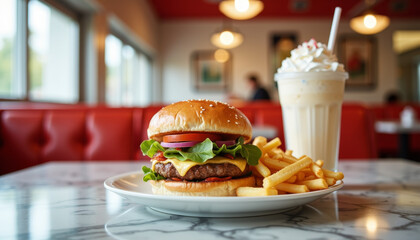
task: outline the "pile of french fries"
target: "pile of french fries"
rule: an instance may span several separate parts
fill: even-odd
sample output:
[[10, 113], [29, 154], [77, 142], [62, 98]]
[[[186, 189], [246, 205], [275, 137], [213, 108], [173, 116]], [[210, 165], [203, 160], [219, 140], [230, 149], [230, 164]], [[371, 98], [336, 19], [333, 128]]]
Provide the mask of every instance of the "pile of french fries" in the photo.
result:
[[259, 147], [262, 152], [262, 155], [257, 166], [251, 166], [252, 172], [256, 179], [257, 187], [241, 187], [237, 189], [237, 196], [263, 196], [306, 192], [326, 189], [330, 186], [335, 185], [338, 180], [342, 180], [344, 176], [342, 172], [336, 172], [321, 168], [323, 165], [323, 160], [318, 160], [314, 161], [309, 157], [305, 155], [298, 158], [294, 157], [292, 149], [285, 152], [280, 148], [281, 142], [278, 137], [268, 142], [266, 138], [259, 136], [254, 139], [253, 144]]

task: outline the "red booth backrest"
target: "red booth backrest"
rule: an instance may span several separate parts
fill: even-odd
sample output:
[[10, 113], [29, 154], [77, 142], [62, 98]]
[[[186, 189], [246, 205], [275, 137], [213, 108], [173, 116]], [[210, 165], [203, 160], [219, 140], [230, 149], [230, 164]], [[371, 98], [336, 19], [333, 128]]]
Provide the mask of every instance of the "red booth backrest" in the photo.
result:
[[358, 104], [344, 104], [342, 109], [340, 138], [339, 159], [360, 159], [377, 158], [377, 149], [374, 128], [374, 116], [365, 106]]
[[[85, 159], [85, 147], [87, 143], [86, 134], [86, 128], [85, 123], [86, 115], [85, 111], [47, 111], [38, 113], [44, 113], [44, 126], [39, 129], [44, 129], [45, 144], [40, 144], [42, 151], [41, 156], [43, 156], [43, 161], [60, 160], [80, 160]], [[16, 114], [19, 112], [9, 112], [9, 114]]]
[[0, 173], [5, 173], [53, 160], [128, 160], [139, 159], [141, 155], [139, 149], [139, 145], [144, 138], [143, 134], [143, 109], [139, 108], [131, 109], [93, 109], [71, 110], [2, 110], [0, 119], [1, 129], [1, 139], [0, 152], [1, 166]]
[[43, 116], [42, 112], [36, 111], [2, 111], [1, 125], [2, 143], [0, 148], [1, 164], [1, 173], [3, 173], [35, 165], [41, 163], [41, 159], [40, 155], [41, 151], [41, 146], [43, 142], [42, 125]]
[[283, 144], [282, 144], [281, 148], [285, 151], [285, 141], [282, 116], [282, 111], [280, 106], [278, 106], [273, 108], [267, 109], [261, 109], [256, 111], [255, 124], [255, 125], [268, 126], [272, 126], [276, 128], [277, 132], [277, 134]]

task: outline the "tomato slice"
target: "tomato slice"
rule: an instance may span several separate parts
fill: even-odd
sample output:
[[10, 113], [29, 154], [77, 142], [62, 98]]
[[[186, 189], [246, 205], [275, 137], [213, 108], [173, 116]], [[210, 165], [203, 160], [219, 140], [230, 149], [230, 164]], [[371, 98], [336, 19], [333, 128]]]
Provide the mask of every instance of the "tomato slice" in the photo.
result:
[[218, 178], [220, 177], [210, 177], [205, 179], [204, 181], [207, 182], [219, 182], [229, 180], [233, 177], [228, 176], [230, 177]]
[[231, 154], [227, 153], [222, 155], [228, 158], [233, 160], [234, 158]]
[[222, 139], [221, 135], [217, 134], [209, 133], [185, 133], [181, 134], [177, 134], [167, 135], [163, 137], [163, 142], [167, 142], [169, 143], [174, 142], [178, 142], [197, 141], [203, 141], [208, 138], [213, 141], [217, 141]]
[[159, 161], [164, 161], [166, 160], [166, 156], [165, 158], [163, 152], [160, 151], [158, 152], [154, 155], [153, 159]]

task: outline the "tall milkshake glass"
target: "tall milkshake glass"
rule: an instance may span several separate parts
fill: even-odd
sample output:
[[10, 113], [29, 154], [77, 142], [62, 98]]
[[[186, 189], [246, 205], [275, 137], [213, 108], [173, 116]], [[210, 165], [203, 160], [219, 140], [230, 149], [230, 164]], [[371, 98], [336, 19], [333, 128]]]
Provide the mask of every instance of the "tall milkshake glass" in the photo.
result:
[[[303, 68], [303, 71], [283, 71], [279, 70], [275, 77], [278, 84], [279, 95], [283, 113], [283, 119], [286, 142], [287, 149], [291, 149], [296, 157], [306, 155], [310, 157], [315, 161], [319, 159], [324, 160], [324, 168], [337, 171], [341, 115], [341, 109], [343, 100], [345, 81], [349, 76], [337, 62], [335, 69], [339, 66], [339, 71], [330, 70], [330, 66], [324, 61], [322, 66], [317, 63], [316, 56], [323, 55], [315, 52], [315, 57], [310, 58], [313, 62], [312, 67]], [[314, 51], [322, 52], [316, 42]], [[305, 53], [311, 56], [310, 50], [305, 49]], [[290, 62], [285, 61], [283, 64], [290, 67]], [[299, 56], [300, 60], [293, 63], [295, 64], [302, 60], [302, 56]], [[293, 61], [293, 50], [292, 57], [287, 61]], [[336, 61], [334, 55], [331, 59]], [[294, 58], [297, 54], [295, 51]], [[320, 58], [324, 59], [325, 55]]]

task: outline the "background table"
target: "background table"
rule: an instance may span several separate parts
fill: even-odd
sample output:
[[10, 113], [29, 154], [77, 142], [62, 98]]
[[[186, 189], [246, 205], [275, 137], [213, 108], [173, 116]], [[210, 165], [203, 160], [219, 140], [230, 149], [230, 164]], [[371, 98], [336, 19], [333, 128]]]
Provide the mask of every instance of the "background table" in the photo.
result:
[[[390, 121], [380, 120], [375, 123], [375, 128], [376, 132], [380, 133], [389, 134], [398, 134], [399, 141], [398, 145], [399, 153], [399, 157], [406, 159], [410, 157], [410, 134], [416, 133], [420, 133], [420, 122], [413, 122], [413, 124], [407, 125], [402, 124], [400, 121]], [[418, 162], [420, 159], [417, 159]]]
[[284, 213], [265, 216], [241, 218], [201, 218], [176, 216], [155, 212], [142, 205], [133, 204], [104, 189], [103, 182], [106, 178], [125, 172], [140, 170], [141, 162], [92, 162], [88, 163], [70, 162], [52, 162], [25, 170], [0, 177], [0, 239], [114, 239], [219, 239], [338, 239], [418, 239], [420, 232], [420, 164], [396, 159], [371, 161], [341, 161], [338, 168], [345, 173], [345, 186], [338, 192], [309, 204]]

